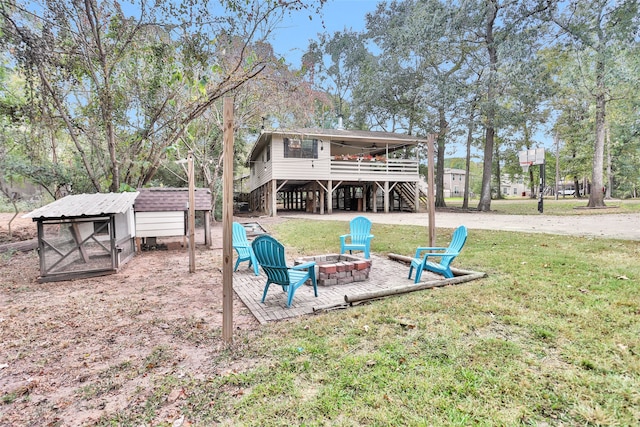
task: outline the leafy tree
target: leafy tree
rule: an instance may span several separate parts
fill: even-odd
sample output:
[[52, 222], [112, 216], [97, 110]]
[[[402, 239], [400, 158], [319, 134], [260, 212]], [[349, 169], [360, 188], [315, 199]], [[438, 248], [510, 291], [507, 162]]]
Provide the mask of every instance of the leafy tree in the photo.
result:
[[73, 145], [74, 153], [93, 189], [118, 191], [122, 185], [139, 186], [149, 183], [166, 157], [167, 150], [181, 140], [193, 122], [204, 115], [213, 104], [278, 63], [271, 47], [266, 41], [277, 22], [287, 11], [321, 5], [323, 1], [238, 1], [193, 3], [155, 2], [152, 8], [145, 0], [137, 1], [127, 13], [118, 2], [51, 0], [37, 9], [28, 4], [19, 4], [13, 9], [3, 2], [0, 10], [6, 40], [27, 80], [35, 105], [50, 109], [64, 126], [66, 136]]
[[515, 36], [530, 28], [534, 21], [535, 17], [545, 11], [549, 3], [545, 1], [513, 1], [485, 0], [477, 3], [477, 8], [482, 11], [480, 21], [476, 21], [476, 29], [477, 41], [486, 49], [487, 65], [488, 72], [486, 73], [485, 90], [482, 112], [485, 131], [482, 189], [478, 209], [482, 211], [489, 211], [491, 203], [491, 181], [496, 129], [498, 122], [498, 102], [500, 93], [505, 89], [500, 87], [500, 83], [505, 81], [500, 78], [499, 61], [501, 55], [512, 60], [516, 59], [516, 54], [525, 50], [516, 44], [524, 39]]
[[603, 187], [604, 154], [607, 105], [617, 98], [624, 98], [624, 94], [618, 92], [616, 88], [628, 86], [617, 84], [623, 81], [638, 81], [637, 73], [629, 73], [617, 65], [620, 58], [625, 56], [625, 51], [635, 48], [638, 25], [638, 0], [609, 1], [605, 0], [579, 1], [573, 0], [568, 2], [562, 8], [557, 5], [550, 13], [550, 18], [560, 29], [563, 34], [571, 44], [567, 47], [575, 57], [579, 66], [581, 83], [594, 103], [595, 132], [591, 180], [592, 184], [587, 207], [600, 207], [605, 205]]

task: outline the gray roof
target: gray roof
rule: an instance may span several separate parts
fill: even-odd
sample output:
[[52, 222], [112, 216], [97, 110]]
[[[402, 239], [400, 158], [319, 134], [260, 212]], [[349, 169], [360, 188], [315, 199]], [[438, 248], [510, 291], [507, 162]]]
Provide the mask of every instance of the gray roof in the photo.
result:
[[[175, 188], [160, 187], [156, 188], [138, 188], [139, 194], [135, 201], [134, 209], [137, 212], [186, 211], [188, 208], [188, 203], [189, 197], [188, 188]], [[195, 211], [210, 211], [211, 207], [211, 194], [209, 189], [205, 188], [195, 188]]]
[[88, 194], [70, 195], [39, 208], [27, 214], [23, 215], [23, 218], [32, 218], [34, 221], [40, 219], [75, 218], [84, 217], [92, 217], [123, 213], [132, 207], [139, 193], [137, 192], [125, 192], [121, 193], [104, 193]]

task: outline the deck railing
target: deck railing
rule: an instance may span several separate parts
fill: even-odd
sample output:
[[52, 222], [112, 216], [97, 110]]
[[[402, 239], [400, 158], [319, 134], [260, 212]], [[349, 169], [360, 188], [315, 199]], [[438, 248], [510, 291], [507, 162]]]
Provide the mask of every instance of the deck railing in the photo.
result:
[[388, 159], [384, 161], [356, 160], [331, 160], [331, 174], [334, 179], [349, 179], [355, 176], [360, 178], [369, 177], [377, 177], [392, 176], [396, 178], [404, 176], [409, 177], [416, 177], [418, 174], [418, 161], [409, 159]]

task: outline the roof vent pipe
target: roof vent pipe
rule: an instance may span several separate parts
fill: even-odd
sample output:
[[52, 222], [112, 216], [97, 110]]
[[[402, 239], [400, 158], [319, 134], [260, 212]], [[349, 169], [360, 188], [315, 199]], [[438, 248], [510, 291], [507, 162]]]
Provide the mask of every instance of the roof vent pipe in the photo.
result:
[[343, 118], [342, 114], [339, 114], [338, 116], [338, 120], [337, 129], [342, 130], [344, 129], [343, 124]]

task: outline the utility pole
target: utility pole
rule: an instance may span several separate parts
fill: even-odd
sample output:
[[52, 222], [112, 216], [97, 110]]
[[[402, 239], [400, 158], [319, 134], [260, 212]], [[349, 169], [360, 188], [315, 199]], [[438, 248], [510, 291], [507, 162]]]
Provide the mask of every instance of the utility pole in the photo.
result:
[[558, 200], [559, 184], [560, 177], [559, 164], [559, 139], [557, 133], [554, 133], [555, 151], [556, 163], [555, 167], [556, 171], [555, 176], [555, 200]]
[[192, 151], [189, 151], [187, 161], [188, 159], [188, 229], [189, 263], [189, 272], [193, 274], [196, 270], [195, 261], [195, 189], [194, 166], [194, 156]]
[[223, 101], [223, 220], [223, 325], [222, 330], [223, 340], [227, 345], [232, 344], [233, 340], [233, 259], [232, 236], [233, 208], [233, 159], [234, 133], [233, 98], [229, 97], [225, 97]]

